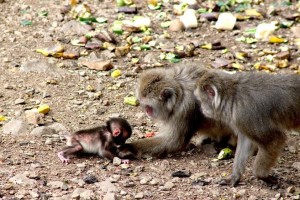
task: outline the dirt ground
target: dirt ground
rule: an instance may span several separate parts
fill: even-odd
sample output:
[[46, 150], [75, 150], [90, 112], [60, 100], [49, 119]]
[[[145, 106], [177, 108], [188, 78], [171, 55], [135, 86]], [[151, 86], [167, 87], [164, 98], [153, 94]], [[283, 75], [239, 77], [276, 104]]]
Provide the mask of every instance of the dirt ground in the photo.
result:
[[[75, 18], [70, 13], [61, 11], [71, 1], [7, 0], [0, 3], [0, 115], [0, 183], [0, 199], [157, 199], [300, 199], [300, 140], [299, 133], [288, 133], [289, 141], [273, 172], [279, 179], [279, 184], [270, 186], [256, 179], [251, 172], [252, 157], [249, 162], [241, 184], [237, 187], [223, 186], [218, 183], [220, 179], [231, 173], [233, 159], [214, 161], [219, 153], [212, 144], [205, 144], [190, 151], [171, 155], [163, 159], [152, 158], [132, 161], [129, 165], [115, 165], [95, 156], [77, 155], [69, 165], [62, 164], [56, 154], [63, 147], [64, 143], [57, 133], [35, 135], [30, 132], [38, 126], [45, 127], [56, 122], [71, 131], [103, 124], [110, 116], [121, 116], [127, 118], [134, 129], [131, 140], [139, 139], [148, 132], [157, 131], [155, 124], [145, 115], [140, 107], [124, 104], [124, 97], [134, 94], [137, 76], [149, 67], [167, 67], [174, 64], [160, 58], [160, 54], [172, 52], [175, 46], [186, 46], [192, 43], [195, 48], [191, 56], [183, 56], [179, 62], [187, 64], [193, 62], [209, 67], [220, 57], [230, 63], [217, 67], [232, 70], [265, 70], [275, 73], [298, 73], [300, 65], [299, 35], [300, 7], [299, 1], [262, 1], [248, 4], [262, 14], [262, 16], [238, 21], [234, 30], [219, 31], [214, 28], [215, 20], [209, 21], [202, 18], [199, 12], [196, 13], [198, 24], [197, 28], [174, 32], [160, 26], [162, 20], [158, 17], [161, 12], [167, 13], [166, 21], [171, 21], [178, 17], [174, 14], [173, 7], [178, 1], [165, 1], [161, 10], [149, 10], [146, 1], [136, 1], [138, 14], [124, 14], [124, 19], [131, 19], [135, 15], [148, 16], [151, 20], [151, 30], [149, 35], [143, 32], [135, 32], [130, 35], [114, 35], [117, 39], [116, 47], [132, 46], [129, 52], [123, 56], [115, 55], [115, 49], [89, 49], [72, 45], [71, 41], [84, 35], [89, 27], [74, 28], [66, 25]], [[107, 0], [98, 1], [86, 0], [74, 6], [86, 4], [92, 9], [93, 16], [107, 18], [107, 23], [96, 26], [96, 30], [109, 30], [115, 20], [120, 17], [115, 1]], [[243, 42], [238, 38], [251, 36], [245, 35], [246, 31], [262, 23], [269, 23], [276, 20], [279, 29], [275, 30], [275, 35], [287, 40], [281, 43], [271, 43], [258, 40], [255, 44]], [[59, 43], [64, 46], [69, 52], [80, 52], [79, 58], [67, 59], [43, 56], [35, 50], [54, 46]], [[110, 61], [114, 69], [120, 69], [123, 75], [114, 78], [109, 74], [113, 71], [94, 70], [82, 65], [84, 61], [95, 62], [95, 58], [104, 61]], [[41, 104], [50, 105], [50, 112], [45, 115], [39, 123], [28, 123], [30, 117], [24, 115], [26, 111], [37, 108]], [[3, 130], [5, 125], [13, 119], [20, 119], [28, 124], [23, 133], [5, 134]], [[144, 50], [134, 49], [129, 39], [135, 36], [146, 40], [148, 35], [155, 44]], [[202, 44], [213, 43], [219, 41], [228, 51], [201, 48]], [[172, 173], [179, 171], [191, 172], [191, 176], [186, 178], [172, 177]], [[198, 8], [213, 6], [217, 1], [198, 1]], [[289, 52], [288, 59], [275, 55], [285, 51]], [[88, 184], [86, 180], [94, 178], [98, 179], [96, 183]], [[235, 54], [243, 52], [245, 56], [239, 60]], [[293, 23], [289, 26], [282, 29], [284, 22]], [[228, 10], [237, 13], [234, 6]]]

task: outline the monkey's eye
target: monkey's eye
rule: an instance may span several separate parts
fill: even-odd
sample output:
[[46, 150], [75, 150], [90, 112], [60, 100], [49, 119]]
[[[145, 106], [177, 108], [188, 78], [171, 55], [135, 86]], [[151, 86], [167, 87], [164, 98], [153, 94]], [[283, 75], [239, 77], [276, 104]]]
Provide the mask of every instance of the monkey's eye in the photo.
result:
[[162, 99], [166, 99], [170, 98], [173, 94], [173, 91], [170, 89], [165, 89], [161, 92], [160, 96]]

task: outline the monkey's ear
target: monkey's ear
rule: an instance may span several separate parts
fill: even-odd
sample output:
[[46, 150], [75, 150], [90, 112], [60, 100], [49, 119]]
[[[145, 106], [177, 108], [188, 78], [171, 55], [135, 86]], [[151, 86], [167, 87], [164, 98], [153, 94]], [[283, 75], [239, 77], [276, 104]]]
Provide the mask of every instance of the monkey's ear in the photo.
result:
[[215, 91], [211, 85], [204, 85], [203, 88], [203, 90], [207, 93], [209, 97], [214, 97], [215, 95]]
[[160, 94], [160, 97], [158, 98], [163, 99], [167, 99], [171, 97], [173, 95], [174, 91], [174, 90], [170, 88], [166, 88], [162, 90]]

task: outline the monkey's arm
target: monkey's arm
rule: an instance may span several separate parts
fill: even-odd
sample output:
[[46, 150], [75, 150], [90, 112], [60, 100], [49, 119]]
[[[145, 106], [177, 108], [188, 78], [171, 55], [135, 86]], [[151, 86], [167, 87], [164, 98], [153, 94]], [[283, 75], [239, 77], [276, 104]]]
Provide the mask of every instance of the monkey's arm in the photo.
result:
[[112, 161], [114, 157], [118, 156], [116, 155], [117, 149], [115, 145], [112, 141], [106, 141], [104, 145], [101, 154], [100, 152], [100, 156], [104, 157]]
[[165, 135], [163, 136], [155, 136], [151, 138], [140, 139], [132, 142], [130, 144], [136, 149], [137, 153], [137, 157], [139, 158], [144, 155], [148, 155], [156, 157], [162, 157], [166, 155], [168, 153], [175, 152], [183, 149], [184, 146], [176, 143], [177, 141], [180, 143], [182, 142], [179, 140], [173, 140]]

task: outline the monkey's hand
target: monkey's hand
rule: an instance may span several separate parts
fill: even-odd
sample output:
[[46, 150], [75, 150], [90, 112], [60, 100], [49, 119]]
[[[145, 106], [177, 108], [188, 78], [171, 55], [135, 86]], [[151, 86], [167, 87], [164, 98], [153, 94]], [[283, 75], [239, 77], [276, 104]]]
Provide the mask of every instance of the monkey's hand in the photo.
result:
[[63, 152], [59, 152], [58, 155], [59, 159], [64, 163], [69, 164], [70, 160], [70, 159], [65, 157], [63, 154]]
[[121, 159], [122, 164], [130, 164], [130, 160], [128, 159]]

